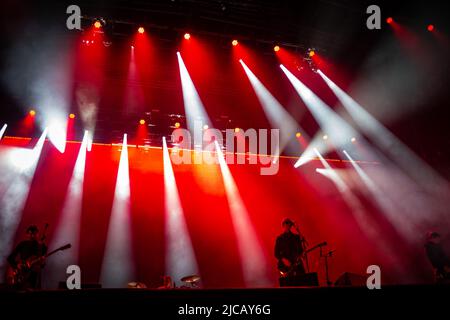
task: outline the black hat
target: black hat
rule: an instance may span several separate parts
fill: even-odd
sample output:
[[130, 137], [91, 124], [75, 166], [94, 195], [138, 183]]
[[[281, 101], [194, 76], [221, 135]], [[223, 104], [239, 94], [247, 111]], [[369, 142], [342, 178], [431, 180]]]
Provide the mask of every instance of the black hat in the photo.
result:
[[428, 240], [434, 239], [436, 238], [440, 238], [440, 234], [435, 231], [431, 231], [427, 233], [426, 238]]
[[284, 220], [283, 218], [282, 225], [282, 226], [286, 225], [293, 226], [294, 224], [294, 222], [289, 218], [285, 218]]
[[39, 231], [37, 226], [35, 225], [31, 225], [27, 228], [26, 232], [27, 234], [29, 233], [33, 234], [38, 232]]

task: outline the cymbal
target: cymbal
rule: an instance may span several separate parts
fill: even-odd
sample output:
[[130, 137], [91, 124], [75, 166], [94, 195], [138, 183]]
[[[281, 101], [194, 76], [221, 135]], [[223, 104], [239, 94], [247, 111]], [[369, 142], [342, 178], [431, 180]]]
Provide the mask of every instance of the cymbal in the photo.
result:
[[196, 275], [189, 275], [191, 276], [186, 276], [182, 278], [181, 279], [182, 282], [191, 283], [192, 283], [196, 282], [200, 280], [200, 276]]

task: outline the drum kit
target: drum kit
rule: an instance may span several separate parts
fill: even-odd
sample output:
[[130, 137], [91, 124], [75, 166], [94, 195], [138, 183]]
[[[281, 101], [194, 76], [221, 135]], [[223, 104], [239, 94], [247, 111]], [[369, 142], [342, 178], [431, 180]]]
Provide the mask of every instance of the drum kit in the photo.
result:
[[190, 276], [186, 276], [180, 279], [183, 283], [186, 283], [180, 288], [198, 288], [200, 279], [201, 279], [199, 275], [188, 275]]
[[157, 288], [160, 289], [172, 289], [176, 288], [185, 289], [191, 289], [198, 288], [200, 287], [200, 283], [199, 283], [201, 278], [199, 275], [193, 274], [194, 275], [189, 275], [182, 278], [179, 280], [183, 283], [181, 286], [177, 286], [170, 276], [166, 276], [168, 275], [162, 277], [163, 281], [163, 285]]

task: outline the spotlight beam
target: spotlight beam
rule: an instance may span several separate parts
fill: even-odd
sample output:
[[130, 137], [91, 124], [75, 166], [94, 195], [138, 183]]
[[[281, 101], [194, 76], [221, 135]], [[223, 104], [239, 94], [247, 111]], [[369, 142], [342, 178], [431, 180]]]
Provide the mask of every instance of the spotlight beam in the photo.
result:
[[395, 266], [400, 275], [404, 270], [403, 260], [400, 258], [398, 253], [394, 251], [392, 245], [386, 241], [382, 236], [380, 230], [376, 221], [367, 213], [365, 208], [359, 199], [355, 195], [344, 180], [330, 165], [323, 157], [317, 149], [313, 149], [319, 158], [325, 169], [316, 168], [316, 172], [330, 179], [335, 185], [339, 191], [345, 202], [351, 210], [353, 216], [360, 229], [370, 238], [378, 243], [380, 248], [387, 253], [387, 259], [392, 260], [391, 265]]
[[55, 230], [55, 234], [52, 240], [52, 247], [56, 247], [67, 242], [72, 243], [72, 249], [61, 253], [58, 259], [50, 259], [47, 264], [46, 268], [47, 272], [46, 283], [48, 288], [56, 288], [60, 280], [66, 278], [66, 267], [69, 265], [78, 264], [78, 258], [80, 238], [83, 189], [87, 147], [89, 136], [88, 131], [85, 131], [74, 168], [65, 199], [59, 222]]
[[163, 152], [164, 172], [165, 194], [165, 216], [166, 224], [165, 228], [166, 244], [166, 274], [170, 275], [173, 279], [179, 279], [188, 274], [199, 274], [197, 263], [184, 215], [173, 170], [165, 137], [163, 137]]
[[[336, 113], [316, 95], [296, 77], [282, 64], [280, 66], [283, 71], [301, 98], [320, 126], [323, 132], [327, 134], [332, 144], [337, 147], [341, 147], [348, 143], [353, 136], [359, 140], [360, 135], [343, 119]], [[319, 143], [319, 139], [314, 139], [310, 146], [302, 155], [295, 165], [297, 167], [307, 162], [312, 156], [314, 148], [324, 151], [328, 151], [329, 147], [328, 144]]]
[[343, 150], [343, 152], [350, 162], [366, 186], [372, 191], [376, 190], [376, 186], [372, 180], [364, 171], [354, 160], [348, 153], [346, 150]]
[[[241, 58], [239, 61], [244, 70], [261, 105], [268, 119], [271, 124], [272, 128], [280, 129], [281, 135], [279, 153], [281, 153], [289, 142], [289, 141], [293, 141], [292, 138], [297, 131], [305, 132], [298, 124], [297, 122], [286, 110], [269, 91], [248, 67]], [[298, 143], [294, 145], [298, 147]]]
[[236, 232], [242, 272], [246, 286], [266, 286], [270, 284], [268, 277], [268, 272], [269, 268], [261, 245], [253, 227], [246, 208], [239, 193], [233, 177], [227, 165], [222, 151], [217, 141], [215, 140], [216, 150], [224, 184], [233, 225]]
[[0, 278], [4, 274], [6, 267], [7, 256], [12, 250], [14, 236], [20, 222], [25, 203], [29, 193], [32, 180], [44, 145], [48, 130], [46, 128], [40, 137], [36, 145], [32, 150], [20, 148], [15, 148], [8, 151], [8, 157], [2, 157], [0, 160], [0, 181], [2, 185], [8, 185], [7, 189], [0, 195], [0, 231], [0, 261]]
[[[417, 217], [412, 218], [411, 216], [407, 217], [412, 211], [408, 206], [403, 206], [400, 201], [396, 201], [393, 197], [394, 193], [390, 193], [386, 190], [382, 190], [368, 174], [358, 165], [345, 149], [343, 152], [346, 156], [369, 191], [375, 203], [381, 210], [394, 228], [408, 240], [412, 238], [411, 236], [420, 233], [420, 231], [417, 227], [416, 222], [411, 222], [417, 218]], [[389, 176], [394, 177], [393, 172]], [[405, 180], [403, 186], [407, 184]], [[378, 172], [378, 176], [382, 175]]]
[[134, 281], [134, 260], [132, 252], [131, 226], [130, 211], [130, 186], [127, 139], [127, 134], [124, 135], [121, 154], [120, 158], [114, 198], [110, 220], [106, 245], [102, 266], [101, 279], [102, 284], [106, 287], [112, 288], [117, 287], [126, 287], [128, 282]]
[[398, 163], [400, 168], [402, 168], [415, 180], [422, 185], [425, 185], [428, 189], [437, 194], [446, 194], [450, 191], [447, 182], [442, 178], [427, 164], [417, 156], [406, 146], [367, 111], [323, 73], [319, 70], [319, 75], [321, 76], [362, 131], [368, 136], [385, 152]]
[[344, 192], [348, 190], [348, 186], [347, 185], [344, 181], [329, 164], [323, 157], [320, 153], [315, 147], [314, 151], [324, 167], [328, 173], [329, 177], [334, 181], [339, 191]]
[[[195, 121], [201, 121], [202, 124], [211, 127], [211, 122], [208, 116], [204, 106], [197, 91], [193, 82], [185, 65], [180, 52], [177, 52], [177, 55], [181, 80], [183, 97], [188, 129], [194, 134]], [[193, 140], [198, 141], [197, 138]]]
[[6, 130], [7, 126], [7, 124], [4, 124], [1, 130], [0, 131], [0, 140], [1, 140]]
[[[418, 157], [377, 120], [351, 97], [340, 88], [320, 70], [319, 74], [330, 88], [357, 125], [390, 159], [383, 156], [383, 168], [373, 168], [365, 174], [375, 183], [367, 185], [376, 203], [381, 209], [392, 225], [396, 229], [411, 243], [417, 242], [417, 234], [424, 232], [427, 227], [438, 224], [442, 226], [450, 226], [450, 219], [448, 215], [448, 197], [450, 193], [448, 183], [427, 164]], [[363, 181], [368, 181], [362, 177]]]

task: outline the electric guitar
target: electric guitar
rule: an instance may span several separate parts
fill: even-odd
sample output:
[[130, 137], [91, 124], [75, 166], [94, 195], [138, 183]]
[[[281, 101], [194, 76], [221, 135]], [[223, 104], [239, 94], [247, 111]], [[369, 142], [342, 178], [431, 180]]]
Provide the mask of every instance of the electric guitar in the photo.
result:
[[37, 271], [42, 265], [45, 260], [50, 256], [57, 252], [65, 250], [71, 248], [71, 244], [67, 244], [60, 247], [50, 252], [43, 256], [33, 256], [25, 260], [19, 262], [16, 268], [9, 268], [7, 275], [7, 283], [10, 285], [19, 285], [25, 283], [28, 279], [32, 271]]
[[289, 266], [285, 265], [280, 258], [278, 266], [279, 273], [281, 278], [284, 278], [289, 276], [293, 274], [293, 272], [301, 265], [303, 268], [303, 261], [305, 256], [310, 252], [316, 249], [327, 245], [327, 242], [323, 242], [314, 246], [309, 249], [305, 250], [302, 254], [298, 256], [295, 262], [291, 263], [291, 265]]

